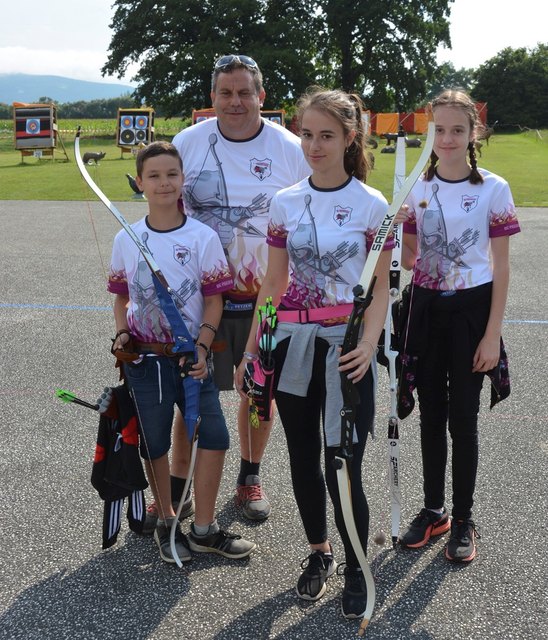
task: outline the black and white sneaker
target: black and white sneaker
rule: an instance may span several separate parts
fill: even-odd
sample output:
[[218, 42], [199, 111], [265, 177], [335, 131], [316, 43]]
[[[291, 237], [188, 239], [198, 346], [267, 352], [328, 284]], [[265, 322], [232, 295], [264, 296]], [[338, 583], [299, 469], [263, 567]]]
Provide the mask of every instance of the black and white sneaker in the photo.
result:
[[241, 559], [247, 557], [256, 548], [256, 544], [244, 539], [238, 535], [231, 534], [220, 529], [202, 536], [196, 534], [193, 523], [191, 525], [191, 530], [188, 536], [189, 547], [192, 551], [200, 553], [215, 553], [224, 557], [234, 559]]
[[342, 613], [345, 618], [352, 619], [363, 617], [367, 606], [367, 589], [363, 572], [360, 568], [351, 568], [347, 566], [344, 569], [344, 577], [345, 581], [342, 596]]
[[299, 579], [296, 588], [297, 595], [304, 600], [315, 601], [321, 598], [324, 594], [326, 590], [326, 580], [335, 573], [337, 566], [333, 556], [331, 547], [331, 553], [326, 553], [319, 551], [315, 551], [301, 562], [301, 566], [304, 570]]

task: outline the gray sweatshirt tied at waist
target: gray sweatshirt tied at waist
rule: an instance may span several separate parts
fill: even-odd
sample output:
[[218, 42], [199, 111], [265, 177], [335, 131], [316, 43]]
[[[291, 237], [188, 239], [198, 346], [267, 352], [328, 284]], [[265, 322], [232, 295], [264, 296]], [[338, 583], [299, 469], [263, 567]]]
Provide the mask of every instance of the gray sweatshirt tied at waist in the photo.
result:
[[[326, 403], [324, 427], [326, 443], [330, 448], [340, 446], [341, 418], [340, 414], [343, 404], [340, 375], [338, 368], [340, 355], [338, 349], [342, 344], [346, 330], [346, 324], [324, 327], [316, 323], [301, 324], [297, 323], [280, 322], [275, 332], [275, 336], [278, 343], [285, 338], [290, 337], [286, 358], [282, 369], [277, 387], [280, 391], [302, 397], [306, 397], [312, 374], [312, 369], [314, 354], [314, 344], [316, 337], [326, 340], [329, 345], [326, 360], [325, 382], [326, 386]], [[375, 397], [377, 376], [376, 365], [376, 360], [373, 356], [370, 364], [373, 376]], [[357, 443], [357, 435], [354, 428], [353, 443]], [[373, 423], [370, 431], [373, 435]]]

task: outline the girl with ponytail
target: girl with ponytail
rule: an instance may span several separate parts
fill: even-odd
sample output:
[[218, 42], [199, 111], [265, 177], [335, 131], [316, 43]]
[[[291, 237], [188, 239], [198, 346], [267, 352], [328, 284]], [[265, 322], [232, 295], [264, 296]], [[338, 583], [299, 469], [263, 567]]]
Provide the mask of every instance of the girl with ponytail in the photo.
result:
[[[310, 601], [319, 600], [327, 590], [326, 582], [336, 571], [336, 558], [345, 560], [342, 612], [346, 618], [361, 618], [366, 610], [368, 594], [363, 574], [345, 526], [333, 462], [340, 443], [340, 410], [342, 406], [340, 371], [347, 372], [360, 398], [356, 416], [356, 430], [351, 467], [351, 491], [357, 531], [363, 549], [367, 547], [369, 523], [368, 505], [362, 482], [362, 464], [367, 438], [373, 424], [375, 389], [375, 356], [379, 335], [383, 327], [388, 301], [388, 274], [393, 240], [388, 240], [378, 263], [373, 299], [364, 316], [364, 329], [356, 348], [341, 357], [340, 351], [353, 301], [353, 286], [358, 283], [374, 238], [387, 210], [387, 202], [380, 192], [363, 184], [368, 170], [361, 100], [342, 91], [313, 88], [299, 100], [297, 117], [304, 155], [311, 169], [310, 177], [277, 193], [271, 202], [267, 241], [269, 246], [268, 267], [258, 298], [258, 305], [271, 297], [277, 308], [274, 395], [287, 442], [294, 494], [309, 546], [296, 587], [298, 597]], [[327, 491], [331, 498], [343, 549], [332, 549], [327, 526]], [[256, 316], [245, 349], [252, 356], [256, 351]], [[235, 386], [241, 390], [245, 360], [236, 371]]]

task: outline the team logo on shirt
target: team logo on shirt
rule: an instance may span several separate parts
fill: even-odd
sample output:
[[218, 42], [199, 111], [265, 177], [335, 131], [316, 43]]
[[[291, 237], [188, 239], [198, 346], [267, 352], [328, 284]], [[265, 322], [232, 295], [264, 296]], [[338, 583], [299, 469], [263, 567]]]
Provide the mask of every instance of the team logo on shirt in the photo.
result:
[[175, 245], [173, 248], [173, 253], [175, 260], [183, 266], [190, 260], [191, 254], [190, 249], [181, 245]]
[[468, 213], [476, 207], [478, 203], [479, 196], [471, 196], [463, 195], [461, 201], [461, 208]]
[[351, 220], [352, 207], [344, 207], [339, 205], [334, 208], [333, 218], [337, 225], [342, 226]]
[[252, 158], [250, 161], [250, 169], [251, 173], [261, 181], [267, 178], [271, 175], [271, 159], [265, 159], [259, 160], [256, 158]]

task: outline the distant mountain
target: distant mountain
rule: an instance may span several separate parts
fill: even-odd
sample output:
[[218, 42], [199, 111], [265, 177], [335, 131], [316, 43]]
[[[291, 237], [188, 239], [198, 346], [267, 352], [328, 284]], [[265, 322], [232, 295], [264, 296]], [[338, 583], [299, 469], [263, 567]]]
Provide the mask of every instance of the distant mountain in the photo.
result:
[[128, 85], [85, 81], [58, 76], [47, 75], [9, 74], [0, 74], [0, 102], [7, 104], [14, 102], [25, 102], [32, 103], [37, 101], [41, 97], [48, 97], [57, 103], [65, 103], [115, 98], [133, 91], [135, 87]]

